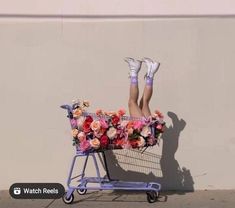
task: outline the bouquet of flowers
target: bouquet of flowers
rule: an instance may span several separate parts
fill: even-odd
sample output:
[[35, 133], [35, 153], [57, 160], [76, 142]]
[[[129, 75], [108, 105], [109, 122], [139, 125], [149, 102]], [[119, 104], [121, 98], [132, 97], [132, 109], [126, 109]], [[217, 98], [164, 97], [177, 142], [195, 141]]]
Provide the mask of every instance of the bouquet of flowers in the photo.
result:
[[163, 120], [163, 115], [159, 111], [155, 111], [155, 113], [149, 118], [132, 118], [125, 115], [125, 110], [121, 109], [116, 112], [111, 111], [109, 112], [102, 111], [101, 108], [92, 114], [87, 112], [86, 108], [90, 106], [88, 101], [75, 101], [72, 107], [73, 109], [72, 115], [70, 118], [71, 127], [72, 127], [73, 144], [76, 145], [79, 150], [83, 152], [90, 151], [101, 151], [111, 149], [116, 149], [139, 148], [149, 146], [157, 145], [161, 132], [162, 134], [165, 123]]

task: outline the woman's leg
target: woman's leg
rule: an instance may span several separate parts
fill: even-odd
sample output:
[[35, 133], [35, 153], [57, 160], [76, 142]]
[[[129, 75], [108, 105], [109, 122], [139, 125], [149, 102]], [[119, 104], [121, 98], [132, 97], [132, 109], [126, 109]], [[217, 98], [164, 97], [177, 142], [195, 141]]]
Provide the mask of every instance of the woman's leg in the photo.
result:
[[138, 105], [139, 88], [138, 87], [138, 73], [141, 67], [141, 63], [140, 61], [129, 58], [128, 57], [125, 61], [129, 64], [130, 72], [130, 88], [128, 105], [129, 109], [130, 116], [135, 117], [142, 117], [143, 115], [142, 111], [141, 110]]
[[158, 69], [160, 65], [160, 63], [156, 62], [154, 62], [150, 59], [149, 58], [145, 58], [144, 61], [146, 63], [148, 70], [147, 74], [146, 75], [146, 83], [142, 97], [140, 101], [140, 105], [139, 105], [145, 117], [147, 117], [151, 116], [151, 111], [149, 105], [149, 103], [153, 93], [153, 80], [154, 76]]
[[149, 85], [146, 83], [142, 97], [140, 101], [140, 107], [145, 117], [147, 117], [151, 116], [151, 111], [149, 106], [150, 100], [152, 96], [153, 90], [153, 86], [151, 85]]
[[[138, 77], [135, 78], [131, 77], [130, 91], [128, 104], [130, 116], [135, 117], [143, 117], [144, 115], [141, 110], [139, 106], [138, 105], [139, 88], [138, 87]], [[137, 81], [132, 81], [135, 80]]]

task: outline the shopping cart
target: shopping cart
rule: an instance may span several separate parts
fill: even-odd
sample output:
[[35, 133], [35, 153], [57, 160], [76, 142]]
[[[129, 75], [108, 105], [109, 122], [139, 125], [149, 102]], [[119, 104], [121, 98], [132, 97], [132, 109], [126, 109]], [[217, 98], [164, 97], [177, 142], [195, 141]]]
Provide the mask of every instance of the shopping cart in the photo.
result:
[[[161, 184], [154, 182], [136, 182], [122, 181], [115, 179], [111, 179], [110, 176], [104, 149], [99, 151], [92, 149], [84, 152], [80, 149], [78, 145], [75, 145], [76, 149], [76, 152], [72, 160], [72, 163], [69, 172], [67, 183], [68, 190], [62, 198], [65, 204], [71, 204], [74, 200], [74, 191], [76, 190], [79, 195], [83, 195], [86, 194], [87, 190], [121, 190], [138, 191], [142, 191], [146, 192], [147, 196], [147, 200], [149, 203], [153, 203], [157, 201], [161, 188]], [[86, 177], [85, 172], [87, 167], [88, 157], [92, 157], [96, 171], [96, 177]], [[76, 107], [76, 103], [72, 105], [63, 105], [60, 107], [67, 110], [67, 116], [70, 120], [71, 127], [73, 128], [71, 120], [73, 119], [73, 111]], [[84, 158], [80, 161], [84, 161], [82, 171], [77, 175], [73, 176], [74, 169], [77, 158]], [[103, 165], [106, 172], [106, 176], [102, 177], [101, 176], [97, 159], [97, 155]], [[96, 117], [96, 114], [87, 113], [83, 113], [83, 117], [88, 115], [91, 116]], [[122, 120], [123, 119], [129, 120], [133, 118], [127, 116], [123, 116]], [[154, 132], [156, 128], [152, 128], [152, 132]], [[141, 150], [145, 152], [146, 147]], [[76, 185], [71, 185], [74, 184], [74, 180], [76, 183]]]

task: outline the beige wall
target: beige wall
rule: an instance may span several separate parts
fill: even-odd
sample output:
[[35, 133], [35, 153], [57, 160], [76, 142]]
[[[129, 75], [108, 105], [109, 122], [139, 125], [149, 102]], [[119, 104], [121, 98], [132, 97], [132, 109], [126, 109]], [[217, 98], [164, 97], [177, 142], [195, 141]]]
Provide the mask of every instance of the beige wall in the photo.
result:
[[0, 0], [0, 14], [34, 14], [67, 15], [122, 15], [165, 15], [226, 15], [235, 14], [235, 2], [231, 0], [163, 0], [127, 0], [123, 1], [117, 0], [98, 0], [100, 1], [94, 0], [49, 0], [20, 0], [22, 1], [14, 0]]
[[[154, 93], [151, 105], [152, 109], [159, 108], [165, 114], [168, 128], [160, 145], [148, 150], [149, 154], [145, 153], [144, 157], [149, 161], [144, 169], [140, 160], [131, 160], [128, 154], [133, 154], [137, 159], [142, 157], [137, 153], [125, 152], [116, 157], [120, 161], [119, 166], [114, 167], [114, 163], [110, 163], [112, 170], [119, 173], [123, 178], [139, 180], [144, 178], [151, 180], [159, 179], [167, 187], [179, 189], [190, 187], [197, 189], [235, 189], [235, 183], [234, 179], [235, 137], [233, 130], [235, 126], [235, 112], [234, 108], [235, 98], [233, 91], [235, 84], [234, 80], [235, 52], [234, 38], [235, 34], [235, 19], [204, 18], [196, 19], [185, 18], [175, 19], [160, 18], [149, 20], [105, 20], [93, 19], [89, 20], [25, 21], [6, 20], [0, 19], [0, 89], [1, 101], [0, 116], [0, 189], [8, 189], [13, 182], [62, 182], [64, 186], [73, 152], [69, 126], [64, 111], [59, 106], [70, 101], [75, 98], [82, 98], [90, 100], [91, 104], [90, 111], [100, 108], [107, 110], [115, 110], [121, 107], [127, 108], [128, 87], [129, 83], [126, 65], [123, 61], [123, 57], [130, 56], [138, 58], [148, 56], [162, 63], [161, 68], [155, 80]], [[172, 112], [185, 121], [186, 125], [183, 130], [184, 122], [174, 119], [174, 125], [171, 129], [172, 120], [166, 113]], [[159, 166], [158, 155], [165, 154], [161, 162], [163, 170], [158, 170]], [[140, 87], [143, 88], [143, 79], [144, 69], [141, 73]], [[128, 159], [129, 165], [122, 162], [125, 155]], [[110, 155], [111, 161], [115, 161], [114, 155]], [[89, 164], [90, 173], [94, 172]], [[186, 184], [182, 185], [183, 178]], [[162, 153], [163, 142], [165, 146]]]

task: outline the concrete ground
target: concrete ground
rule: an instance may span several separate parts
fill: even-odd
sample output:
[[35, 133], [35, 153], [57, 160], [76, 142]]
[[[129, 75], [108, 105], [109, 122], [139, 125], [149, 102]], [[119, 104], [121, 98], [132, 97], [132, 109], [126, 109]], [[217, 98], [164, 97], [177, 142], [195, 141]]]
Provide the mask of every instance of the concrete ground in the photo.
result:
[[90, 207], [101, 208], [105, 207], [120, 208], [120, 207], [125, 208], [138, 207], [145, 208], [149, 207], [174, 208], [235, 208], [235, 190], [215, 190], [211, 191], [206, 190], [202, 191], [198, 191], [185, 193], [186, 192], [166, 192], [162, 193], [158, 201], [151, 204], [147, 202], [145, 193], [137, 193], [121, 191], [117, 192], [103, 191], [90, 192], [83, 196], [81, 196], [75, 193], [75, 199], [72, 205], [65, 205], [62, 199], [52, 200], [32, 200], [14, 199], [9, 196], [8, 191], [0, 191], [0, 208], [63, 208], [74, 207], [85, 208]]

